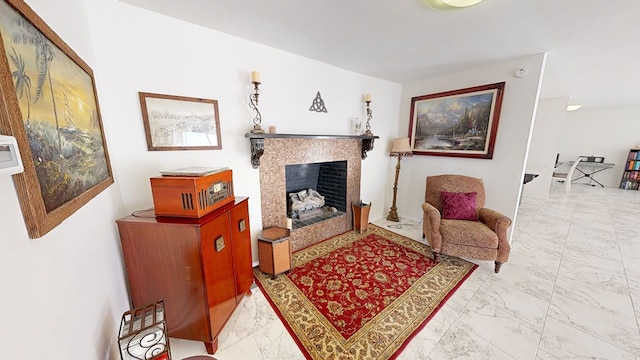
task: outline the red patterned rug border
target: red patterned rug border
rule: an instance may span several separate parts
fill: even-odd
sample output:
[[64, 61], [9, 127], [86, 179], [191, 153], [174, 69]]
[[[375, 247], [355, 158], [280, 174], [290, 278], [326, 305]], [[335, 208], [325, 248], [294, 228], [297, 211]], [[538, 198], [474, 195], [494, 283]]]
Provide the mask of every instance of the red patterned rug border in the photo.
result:
[[[388, 359], [396, 359], [412, 340], [428, 323], [475, 270], [478, 266], [465, 260], [443, 256], [440, 263], [430, 271], [434, 277], [440, 276], [447, 280], [450, 284], [434, 290], [436, 293], [425, 294], [421, 296], [432, 296], [429, 305], [414, 316], [410, 322], [421, 322], [414, 328], [408, 324], [391, 338], [382, 349], [365, 350], [367, 354], [371, 351], [376, 352]], [[299, 250], [294, 253], [293, 259], [295, 267], [313, 260], [374, 233], [398, 244], [430, 257], [431, 252], [428, 246], [422, 243], [378, 226], [370, 224], [372, 231], [362, 234], [351, 231], [335, 236]], [[314, 360], [314, 356], [305, 346], [304, 341], [309, 346], [314, 343], [306, 335], [303, 341], [298, 335], [281, 310], [276, 300], [284, 304], [282, 298], [273, 300], [273, 283], [270, 291], [262, 281], [268, 281], [267, 276], [256, 269], [254, 274], [257, 284], [295, 342], [301, 350], [306, 359]], [[325, 327], [335, 330], [330, 324], [317, 310], [314, 306], [309, 306], [311, 310], [301, 313], [310, 316]], [[356, 345], [363, 346], [356, 340], [352, 339], [346, 340], [331, 333], [326, 336], [332, 336], [333, 341], [337, 341], [343, 349], [347, 350]], [[366, 342], [366, 338], [371, 330], [376, 335], [375, 326], [380, 321], [383, 325], [387, 319], [377, 318], [368, 328], [364, 327], [357, 332], [363, 331], [357, 337]], [[309, 301], [294, 285], [291, 289], [287, 288], [289, 292], [293, 291], [294, 296], [301, 297], [312, 305]], [[396, 305], [384, 309], [388, 314], [392, 312]], [[425, 274], [421, 279], [424, 283], [429, 284]], [[295, 320], [294, 313], [288, 312], [288, 317]], [[317, 356], [322, 356], [320, 350], [313, 349]], [[399, 303], [397, 309], [402, 311], [404, 303]], [[302, 330], [303, 328], [297, 322], [291, 321]], [[431, 309], [434, 301], [436, 306]], [[381, 358], [376, 356], [367, 358]]]
[[432, 312], [413, 332], [403, 343], [397, 350], [388, 360], [393, 360], [397, 358], [401, 353], [408, 345], [417, 335], [421, 330], [425, 328], [430, 321], [446, 303], [466, 280], [470, 277], [473, 272], [478, 268], [478, 264], [473, 264], [472, 268], [449, 292], [436, 308]]
[[291, 336], [294, 341], [298, 346], [298, 347], [302, 352], [306, 359], [313, 360], [313, 359], [302, 343], [295, 332], [291, 327], [286, 319], [285, 319], [280, 310], [267, 293], [266, 289], [264, 288], [262, 283], [256, 279], [255, 282], [258, 286], [264, 295], [268, 302]]

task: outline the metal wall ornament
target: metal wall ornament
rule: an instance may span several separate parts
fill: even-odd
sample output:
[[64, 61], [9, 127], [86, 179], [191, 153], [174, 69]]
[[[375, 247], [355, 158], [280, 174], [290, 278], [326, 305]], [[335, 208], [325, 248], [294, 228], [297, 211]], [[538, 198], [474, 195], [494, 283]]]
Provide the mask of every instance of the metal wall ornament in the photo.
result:
[[308, 111], [311, 111], [322, 112], [327, 113], [327, 110], [324, 102], [319, 91], [317, 91], [317, 94], [313, 101], [311, 106]]

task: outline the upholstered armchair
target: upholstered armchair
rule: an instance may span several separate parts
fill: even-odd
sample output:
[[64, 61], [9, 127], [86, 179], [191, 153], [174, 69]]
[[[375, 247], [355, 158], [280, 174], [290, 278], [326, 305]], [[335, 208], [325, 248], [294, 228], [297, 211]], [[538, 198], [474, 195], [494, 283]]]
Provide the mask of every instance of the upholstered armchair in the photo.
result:
[[507, 236], [507, 230], [512, 222], [510, 218], [490, 209], [484, 207], [485, 201], [485, 195], [484, 184], [482, 179], [459, 175], [439, 175], [426, 177], [425, 202], [422, 206], [424, 212], [423, 235], [427, 240], [431, 248], [436, 262], [440, 253], [463, 258], [495, 261], [495, 272], [498, 273], [502, 264], [508, 261], [510, 246]]

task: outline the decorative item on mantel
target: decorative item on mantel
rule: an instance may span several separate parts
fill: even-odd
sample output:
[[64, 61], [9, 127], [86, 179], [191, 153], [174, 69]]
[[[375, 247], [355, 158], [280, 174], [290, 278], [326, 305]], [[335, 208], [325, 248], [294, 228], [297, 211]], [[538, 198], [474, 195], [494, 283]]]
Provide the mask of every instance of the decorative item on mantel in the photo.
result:
[[395, 178], [393, 190], [393, 201], [392, 206], [388, 215], [387, 220], [396, 222], [400, 221], [399, 217], [397, 213], [396, 201], [397, 195], [397, 187], [400, 170], [400, 162], [402, 157], [410, 157], [413, 155], [410, 143], [408, 138], [399, 138], [394, 140], [394, 144], [390, 153], [390, 156], [397, 157], [397, 162]]
[[252, 82], [254, 86], [254, 92], [250, 96], [250, 106], [252, 110], [256, 111], [256, 115], [253, 119], [254, 126], [250, 133], [259, 134], [263, 134], [264, 130], [261, 127], [262, 118], [261, 120], [261, 114], [258, 108], [259, 88], [260, 83], [261, 85], [260, 78], [260, 73], [257, 71], [252, 71], [251, 76]]
[[371, 94], [366, 94], [364, 98], [364, 100], [366, 104], [366, 110], [367, 118], [365, 135], [372, 136], [373, 134], [371, 131], [371, 127], [370, 123], [372, 119], [372, 111], [370, 107], [370, 105], [372, 98]]

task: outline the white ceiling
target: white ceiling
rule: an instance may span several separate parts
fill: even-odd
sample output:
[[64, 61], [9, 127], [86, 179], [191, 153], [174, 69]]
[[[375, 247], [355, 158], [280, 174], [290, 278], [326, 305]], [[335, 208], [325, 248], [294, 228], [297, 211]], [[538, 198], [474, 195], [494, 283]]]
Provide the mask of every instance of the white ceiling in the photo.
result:
[[330, 64], [345, 69], [401, 83], [416, 79], [472, 67], [505, 59], [547, 52], [547, 64], [541, 97], [570, 97], [570, 103], [580, 103], [587, 107], [620, 106], [640, 106], [640, 0], [603, 1], [599, 0], [492, 0], [474, 7], [457, 11], [440, 11], [432, 9], [420, 0], [128, 0], [120, 0], [127, 3]]

